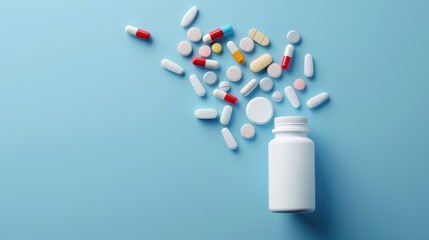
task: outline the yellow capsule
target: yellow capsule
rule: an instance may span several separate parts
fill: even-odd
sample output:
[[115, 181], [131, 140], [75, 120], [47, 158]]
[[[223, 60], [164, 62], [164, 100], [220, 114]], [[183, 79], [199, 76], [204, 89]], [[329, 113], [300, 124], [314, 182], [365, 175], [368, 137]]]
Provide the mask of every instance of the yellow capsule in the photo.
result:
[[216, 43], [212, 45], [212, 51], [215, 53], [220, 53], [222, 50], [222, 45], [220, 43]]
[[245, 59], [244, 55], [241, 52], [234, 43], [235, 42], [229, 41], [227, 44], [227, 46], [230, 52], [236, 61], [240, 64], [244, 63]]

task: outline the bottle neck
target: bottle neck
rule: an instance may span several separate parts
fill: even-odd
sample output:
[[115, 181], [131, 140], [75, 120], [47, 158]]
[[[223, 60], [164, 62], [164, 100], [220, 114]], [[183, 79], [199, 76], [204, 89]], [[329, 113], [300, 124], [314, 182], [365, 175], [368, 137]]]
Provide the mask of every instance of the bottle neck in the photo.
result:
[[275, 133], [275, 138], [286, 137], [302, 137], [307, 138], [308, 136], [308, 132], [304, 131], [294, 131], [290, 132], [286, 131], [283, 132], [284, 131]]

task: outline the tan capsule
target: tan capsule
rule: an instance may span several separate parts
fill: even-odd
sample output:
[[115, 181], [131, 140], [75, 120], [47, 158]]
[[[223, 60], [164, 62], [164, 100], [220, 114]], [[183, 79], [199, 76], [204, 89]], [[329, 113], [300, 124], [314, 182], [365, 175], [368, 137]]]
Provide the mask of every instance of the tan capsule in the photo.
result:
[[272, 56], [269, 54], [264, 54], [262, 55], [251, 62], [250, 67], [251, 71], [255, 73], [259, 72], [268, 66], [272, 63]]

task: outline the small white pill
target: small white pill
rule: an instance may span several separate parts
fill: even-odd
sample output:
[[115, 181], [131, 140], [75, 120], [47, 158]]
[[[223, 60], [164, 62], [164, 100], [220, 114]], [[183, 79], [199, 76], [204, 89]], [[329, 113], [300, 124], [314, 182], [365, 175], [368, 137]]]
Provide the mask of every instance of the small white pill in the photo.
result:
[[275, 91], [274, 93], [273, 91], [272, 97], [275, 102], [281, 102], [283, 99], [283, 94], [279, 91]]
[[185, 56], [189, 56], [192, 52], [192, 46], [190, 42], [186, 41], [182, 41], [178, 44], [177, 49], [180, 55]]
[[195, 74], [191, 74], [189, 78], [191, 84], [194, 89], [194, 90], [199, 97], [203, 97], [206, 93], [206, 92], [203, 86], [198, 78]]
[[324, 102], [329, 98], [329, 96], [327, 92], [323, 92], [311, 98], [307, 101], [307, 107], [311, 109], [316, 107], [323, 103]]
[[161, 66], [166, 69], [170, 71], [179, 75], [182, 75], [184, 73], [184, 69], [181, 66], [174, 62], [168, 59], [163, 59], [161, 62]]
[[267, 98], [263, 97], [256, 97], [249, 101], [249, 102], [246, 107], [246, 114], [248, 118], [252, 123], [260, 125], [264, 124], [270, 121], [273, 115], [274, 111], [273, 105], [272, 104]]
[[255, 127], [254, 129], [253, 125], [249, 124], [245, 124], [241, 127], [240, 132], [242, 137], [246, 139], [250, 139], [254, 137], [255, 135]]
[[225, 92], [229, 92], [230, 88], [230, 84], [226, 81], [222, 81], [219, 85], [219, 89], [220, 89]]
[[230, 105], [226, 105], [223, 110], [221, 115], [220, 122], [223, 125], [227, 125], [229, 124], [232, 113], [232, 109], [233, 110], [231, 106]]
[[299, 33], [297, 31], [293, 30], [291, 31], [289, 31], [287, 35], [287, 39], [290, 44], [294, 44], [294, 45], [300, 42], [301, 37]]
[[291, 86], [287, 86], [284, 90], [286, 96], [291, 104], [294, 108], [299, 108], [300, 106], [300, 102], [294, 90]]
[[250, 80], [240, 91], [240, 94], [243, 96], [248, 96], [258, 85], [258, 81], [255, 79]]
[[191, 24], [197, 16], [198, 10], [197, 6], [194, 6], [187, 11], [182, 19], [181, 26], [185, 28]]
[[273, 63], [268, 66], [267, 71], [268, 75], [273, 78], [278, 78], [280, 77], [282, 73], [282, 69], [281, 66], [277, 63]]
[[308, 77], [308, 78], [312, 77], [314, 73], [313, 64], [313, 59], [311, 54], [307, 54], [305, 55], [304, 64], [304, 76]]
[[214, 109], [197, 109], [194, 113], [195, 117], [199, 119], [213, 119], [217, 118], [217, 111]]
[[209, 85], [213, 85], [217, 83], [217, 77], [216, 73], [212, 71], [209, 71], [205, 73], [203, 77], [204, 81]]
[[199, 42], [201, 40], [202, 36], [202, 31], [200, 29], [196, 27], [193, 27], [188, 30], [187, 35], [188, 39], [193, 42]]
[[265, 92], [268, 92], [272, 90], [273, 86], [274, 85], [272, 80], [269, 78], [262, 78], [264, 79], [260, 80], [259, 85], [260, 89]]
[[251, 38], [247, 37], [245, 37], [240, 41], [239, 45], [242, 51], [243, 50], [245, 52], [249, 52], [253, 51], [254, 47], [254, 42]]
[[223, 128], [222, 130], [222, 134], [224, 139], [227, 146], [230, 150], [235, 150], [237, 147], [237, 143], [235, 139], [232, 134], [228, 128]]
[[228, 68], [227, 71], [226, 75], [229, 80], [233, 82], [236, 82], [240, 80], [242, 76], [242, 72], [240, 68], [236, 66], [232, 66]]

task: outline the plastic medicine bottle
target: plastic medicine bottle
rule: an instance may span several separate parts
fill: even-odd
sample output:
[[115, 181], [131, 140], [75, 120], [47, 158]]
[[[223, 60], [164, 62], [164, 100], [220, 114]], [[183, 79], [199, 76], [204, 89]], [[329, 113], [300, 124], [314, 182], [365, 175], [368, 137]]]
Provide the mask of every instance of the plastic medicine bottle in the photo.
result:
[[272, 132], [275, 134], [275, 138], [269, 142], [268, 148], [269, 192], [269, 210], [275, 212], [313, 212], [315, 209], [315, 175], [314, 142], [307, 137], [308, 129], [308, 121], [306, 117], [296, 116], [275, 117], [275, 126]]

